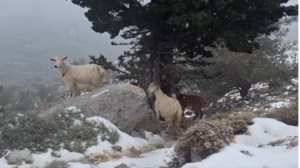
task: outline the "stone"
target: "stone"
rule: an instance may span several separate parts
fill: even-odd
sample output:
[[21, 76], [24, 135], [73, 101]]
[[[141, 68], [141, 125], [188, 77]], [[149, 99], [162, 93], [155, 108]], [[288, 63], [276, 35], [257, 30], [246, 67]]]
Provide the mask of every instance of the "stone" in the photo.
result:
[[123, 163], [119, 165], [113, 168], [130, 168], [125, 164]]
[[139, 138], [146, 139], [145, 132], [144, 130], [138, 130], [140, 131], [133, 130], [130, 134], [130, 136]]
[[244, 150], [239, 151], [244, 154], [249, 156], [253, 156], [254, 155], [249, 152], [250, 151]]
[[121, 152], [122, 151], [122, 147], [117, 145], [113, 145], [111, 148], [115, 151], [117, 151]]
[[15, 150], [10, 153], [7, 157], [7, 162], [10, 164], [21, 164], [24, 160], [27, 163], [32, 163], [32, 158], [31, 154], [32, 152], [26, 148], [23, 150]]

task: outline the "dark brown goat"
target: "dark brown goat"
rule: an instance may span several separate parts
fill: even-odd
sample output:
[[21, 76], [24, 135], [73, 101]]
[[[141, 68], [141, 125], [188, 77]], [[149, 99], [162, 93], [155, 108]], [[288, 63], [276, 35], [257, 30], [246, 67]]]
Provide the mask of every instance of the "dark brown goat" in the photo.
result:
[[195, 114], [194, 118], [192, 119], [195, 120], [200, 114], [200, 118], [201, 120], [203, 116], [203, 112], [202, 109], [205, 108], [208, 103], [204, 98], [199, 95], [193, 94], [182, 93], [180, 92], [180, 88], [176, 87], [175, 86], [175, 91], [176, 97], [179, 102], [181, 105], [183, 111], [184, 111], [186, 107], [191, 106], [191, 110], [193, 110]]

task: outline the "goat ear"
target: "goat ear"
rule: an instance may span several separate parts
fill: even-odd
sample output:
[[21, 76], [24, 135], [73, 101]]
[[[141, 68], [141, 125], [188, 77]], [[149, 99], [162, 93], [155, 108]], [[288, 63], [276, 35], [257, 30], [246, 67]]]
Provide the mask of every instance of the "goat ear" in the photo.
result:
[[55, 59], [52, 58], [49, 60], [53, 61], [57, 61]]
[[69, 57], [66, 56], [61, 60], [65, 60]]

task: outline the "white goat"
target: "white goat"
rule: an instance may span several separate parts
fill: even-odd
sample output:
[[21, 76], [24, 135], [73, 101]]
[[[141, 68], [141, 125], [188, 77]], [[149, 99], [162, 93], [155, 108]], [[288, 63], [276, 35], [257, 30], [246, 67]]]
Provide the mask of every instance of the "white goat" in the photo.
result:
[[180, 125], [181, 119], [183, 112], [180, 103], [175, 99], [170, 97], [163, 93], [161, 89], [160, 90], [160, 85], [155, 83], [151, 83], [147, 89], [148, 95], [151, 95], [151, 93], [154, 93], [156, 98], [154, 105], [154, 107], [156, 114], [157, 119], [159, 122], [162, 116], [168, 124], [168, 126], [166, 130], [166, 132], [169, 132], [172, 125], [175, 125], [176, 127], [176, 133], [178, 136], [178, 130]]
[[107, 77], [106, 70], [102, 68], [102, 67], [95, 64], [77, 65], [71, 65], [63, 61], [67, 59], [67, 57], [58, 56], [49, 60], [56, 62], [56, 66], [60, 71], [62, 75], [65, 84], [67, 85], [71, 92], [72, 97], [75, 97], [80, 95], [80, 90], [78, 85], [80, 84], [89, 85], [86, 87], [90, 88], [91, 91], [97, 89], [101, 87], [107, 83]]

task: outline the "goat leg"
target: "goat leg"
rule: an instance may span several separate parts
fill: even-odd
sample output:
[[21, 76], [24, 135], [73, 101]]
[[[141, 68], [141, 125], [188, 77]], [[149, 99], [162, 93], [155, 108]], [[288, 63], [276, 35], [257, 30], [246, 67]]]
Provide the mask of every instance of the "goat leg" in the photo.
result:
[[200, 113], [200, 119], [202, 119], [203, 115], [204, 115], [202, 111]]
[[194, 121], [199, 115], [199, 112], [198, 111], [194, 111], [195, 116], [193, 118]]

